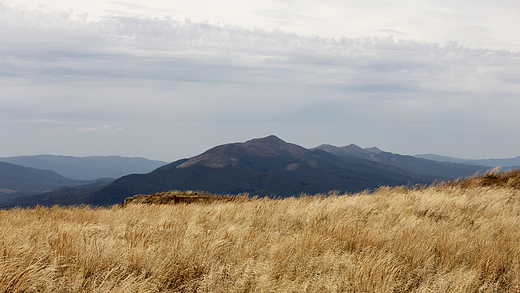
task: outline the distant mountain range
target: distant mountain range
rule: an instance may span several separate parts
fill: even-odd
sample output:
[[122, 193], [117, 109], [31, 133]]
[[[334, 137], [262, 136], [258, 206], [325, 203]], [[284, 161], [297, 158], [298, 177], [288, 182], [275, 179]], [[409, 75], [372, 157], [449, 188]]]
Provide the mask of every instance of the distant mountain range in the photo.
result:
[[88, 183], [87, 181], [75, 180], [64, 177], [51, 170], [43, 170], [25, 167], [9, 163], [0, 162], [0, 186], [2, 189], [27, 193], [49, 191], [65, 185], [80, 185]]
[[218, 194], [234, 194], [246, 192], [252, 195], [275, 197], [286, 197], [304, 193], [308, 194], [325, 193], [332, 190], [343, 192], [356, 192], [381, 186], [391, 186], [411, 184], [425, 184], [436, 180], [445, 180], [472, 175], [476, 172], [488, 169], [488, 167], [436, 161], [384, 152], [377, 148], [362, 149], [354, 145], [343, 147], [323, 145], [313, 149], [308, 149], [286, 142], [275, 136], [250, 140], [243, 143], [233, 143], [216, 146], [199, 155], [165, 165], [145, 174], [133, 174], [124, 176], [106, 185], [96, 185], [64, 187], [50, 192], [18, 198], [1, 203], [0, 207], [47, 205], [59, 204], [63, 205], [78, 204], [87, 204], [104, 206], [120, 203], [127, 197], [137, 194], [146, 194], [174, 190], [187, 190], [202, 191]]
[[339, 156], [353, 156], [390, 165], [406, 170], [415, 174], [440, 178], [453, 178], [469, 176], [489, 167], [475, 164], [466, 164], [451, 162], [440, 162], [435, 160], [431, 160], [405, 155], [401, 155], [383, 151], [377, 148], [370, 148], [364, 149], [354, 144], [342, 147], [338, 147], [324, 144], [317, 147], [314, 149], [320, 149]]
[[419, 155], [414, 155], [414, 157], [443, 162], [452, 162], [473, 165], [478, 165], [490, 167], [494, 167], [515, 168], [520, 168], [520, 156], [514, 158], [504, 159], [479, 159], [475, 160], [455, 158], [453, 157], [441, 156], [433, 154], [423, 154]]
[[108, 180], [99, 179], [95, 181], [75, 180], [64, 177], [51, 170], [43, 170], [25, 167], [5, 162], [0, 162], [0, 203], [9, 200], [30, 194], [46, 192], [56, 189], [63, 186], [76, 186], [94, 183], [97, 182], [107, 182]]
[[6, 157], [0, 158], [0, 161], [27, 167], [45, 170], [51, 170], [59, 174], [64, 177], [77, 180], [95, 180], [99, 178], [118, 178], [125, 175], [136, 173], [140, 174], [147, 173], [155, 169], [169, 163], [162, 161], [156, 161], [138, 157], [102, 156], [76, 157], [68, 156], [44, 155], [36, 155], [34, 156], [26, 156]]

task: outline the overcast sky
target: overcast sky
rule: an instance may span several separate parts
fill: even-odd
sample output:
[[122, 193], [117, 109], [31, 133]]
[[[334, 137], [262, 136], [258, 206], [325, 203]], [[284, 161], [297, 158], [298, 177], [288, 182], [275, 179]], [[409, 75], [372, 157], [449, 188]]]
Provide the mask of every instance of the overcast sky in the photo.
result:
[[30, 0], [26, 1], [0, 1], [0, 156], [47, 154], [82, 156], [103, 155], [137, 156], [168, 161], [196, 155], [218, 144], [243, 141], [274, 134], [287, 141], [310, 148], [325, 143], [341, 146], [353, 143], [363, 147], [376, 146], [384, 150], [404, 154], [432, 153], [465, 158], [507, 158], [520, 156], [520, 3], [516, 0], [375, 0], [355, 1], [323, 0], [319, 1], [289, 0], [220, 1], [198, 0], [184, 1], [138, 0], [129, 2], [109, 1]]

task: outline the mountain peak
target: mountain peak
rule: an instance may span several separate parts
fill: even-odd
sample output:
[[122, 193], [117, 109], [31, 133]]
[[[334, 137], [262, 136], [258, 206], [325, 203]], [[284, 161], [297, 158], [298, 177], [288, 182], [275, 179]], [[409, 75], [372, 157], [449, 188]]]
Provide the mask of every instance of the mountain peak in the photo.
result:
[[275, 135], [270, 135], [262, 138], [257, 138], [244, 142], [246, 143], [250, 143], [257, 144], [261, 143], [270, 144], [276, 144], [287, 143]]
[[245, 142], [245, 144], [260, 146], [266, 148], [275, 152], [280, 155], [287, 156], [292, 156], [300, 158], [308, 151], [307, 149], [298, 145], [286, 142], [274, 135], [269, 135], [269, 136], [262, 138], [253, 139]]
[[363, 149], [357, 145], [352, 143], [351, 144], [347, 146], [341, 147], [341, 149], [347, 150], [353, 152], [362, 152], [365, 150]]
[[336, 155], [343, 155], [364, 154], [369, 154], [370, 152], [352, 143], [353, 144], [347, 145], [349, 146], [338, 147], [331, 145], [327, 144], [323, 144], [315, 148], [315, 149], [319, 149]]
[[274, 135], [250, 140], [243, 143], [233, 143], [220, 145], [208, 150], [201, 154], [190, 158], [185, 162], [176, 167], [179, 168], [184, 168], [196, 165], [202, 165], [213, 168], [218, 168], [228, 166], [236, 166], [240, 160], [246, 157], [251, 157], [266, 156], [270, 157], [283, 156], [291, 156], [301, 158], [308, 150], [300, 146], [286, 142]]
[[249, 145], [245, 143], [232, 143], [228, 144], [220, 145], [210, 149], [199, 155], [190, 158], [185, 162], [176, 167], [179, 168], [184, 168], [196, 165], [202, 165], [213, 168], [219, 168], [227, 166], [233, 166], [237, 164], [240, 159], [251, 156], [279, 156], [276, 152], [266, 148], [254, 145]]
[[385, 151], [383, 151], [377, 147], [373, 147], [369, 148], [365, 148], [363, 149], [372, 153], [378, 154], [383, 152]]

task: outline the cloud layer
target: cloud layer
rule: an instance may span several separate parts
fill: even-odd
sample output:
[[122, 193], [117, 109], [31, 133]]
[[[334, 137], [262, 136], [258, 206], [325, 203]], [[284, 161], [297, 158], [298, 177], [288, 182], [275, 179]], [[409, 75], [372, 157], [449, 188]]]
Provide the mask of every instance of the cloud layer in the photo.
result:
[[[517, 149], [504, 144], [520, 142], [518, 132], [520, 121], [515, 112], [520, 107], [520, 53], [508, 50], [472, 49], [451, 41], [441, 43], [406, 40], [387, 37], [329, 38], [303, 35], [276, 30], [247, 29], [243, 27], [173, 19], [113, 16], [91, 21], [80, 19], [70, 12], [54, 13], [11, 7], [0, 4], [0, 103], [1, 131], [4, 156], [20, 150], [31, 153], [63, 151], [72, 152], [65, 144], [77, 145], [71, 148], [89, 155], [108, 151], [124, 155], [138, 155], [169, 160], [191, 155], [215, 144], [275, 133], [288, 140], [311, 147], [319, 143], [375, 145], [396, 152], [412, 153], [420, 151], [470, 157], [489, 157], [495, 150], [498, 156], [512, 156]], [[195, 140], [200, 147], [178, 146], [172, 149], [150, 146], [142, 140], [152, 140], [167, 145], [180, 140]], [[50, 136], [40, 150], [26, 146], [29, 137]], [[87, 143], [105, 140], [91, 147]], [[263, 11], [273, 17], [278, 17], [276, 13]], [[90, 139], [87, 134], [99, 136]], [[63, 144], [57, 147], [51, 141]]]

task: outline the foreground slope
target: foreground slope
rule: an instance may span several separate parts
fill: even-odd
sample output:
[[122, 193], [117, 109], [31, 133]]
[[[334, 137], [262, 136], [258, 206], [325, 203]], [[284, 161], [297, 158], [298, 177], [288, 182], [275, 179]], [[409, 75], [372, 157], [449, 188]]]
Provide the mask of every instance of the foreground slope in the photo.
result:
[[99, 209], [73, 207], [0, 210], [0, 292], [313, 292], [520, 292], [520, 171], [505, 174], [488, 174], [480, 178], [416, 189], [398, 188], [382, 188], [373, 193], [363, 193], [345, 196], [339, 194], [278, 200], [241, 198], [225, 202], [162, 205], [136, 204]]

